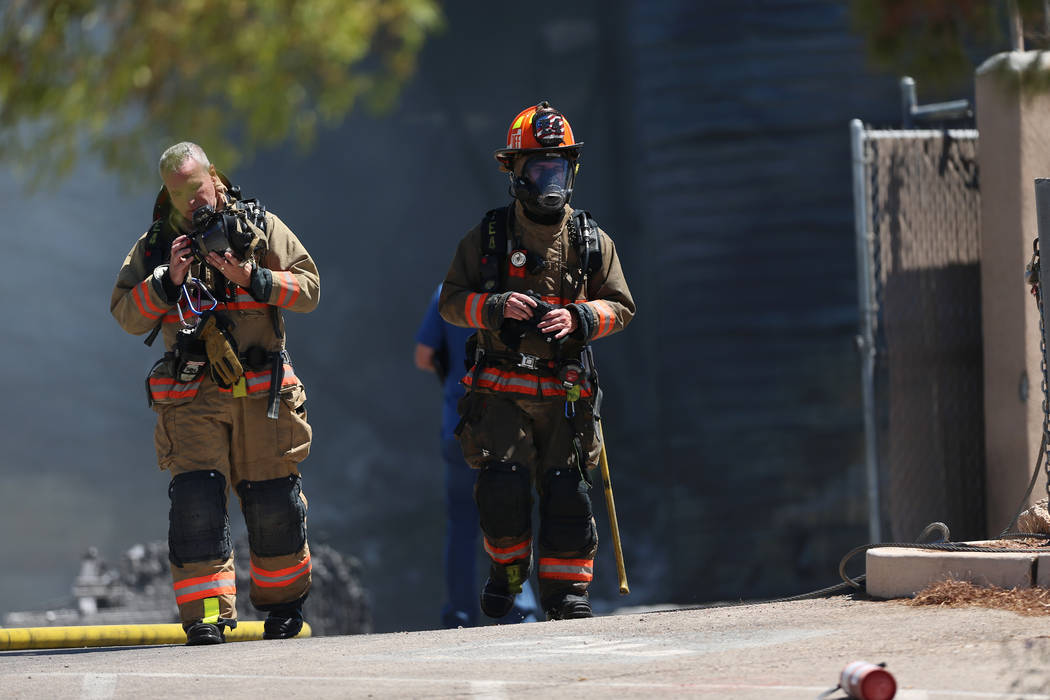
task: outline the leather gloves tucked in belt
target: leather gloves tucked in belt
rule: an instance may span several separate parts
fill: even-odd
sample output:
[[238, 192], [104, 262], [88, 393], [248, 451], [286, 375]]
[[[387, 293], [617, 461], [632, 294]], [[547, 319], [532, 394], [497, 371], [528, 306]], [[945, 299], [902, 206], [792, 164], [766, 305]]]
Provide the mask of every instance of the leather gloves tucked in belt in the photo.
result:
[[210, 314], [200, 321], [196, 331], [198, 338], [204, 342], [212, 378], [218, 385], [227, 388], [236, 382], [245, 372], [239, 359], [236, 343], [228, 330], [229, 322], [214, 315]]

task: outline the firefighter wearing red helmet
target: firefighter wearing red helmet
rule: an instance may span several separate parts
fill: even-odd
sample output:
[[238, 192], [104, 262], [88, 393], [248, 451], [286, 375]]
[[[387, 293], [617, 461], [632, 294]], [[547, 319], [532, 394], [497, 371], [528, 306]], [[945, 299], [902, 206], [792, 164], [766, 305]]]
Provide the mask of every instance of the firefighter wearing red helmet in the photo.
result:
[[[624, 329], [636, 312], [613, 241], [588, 214], [569, 207], [581, 149], [566, 118], [545, 101], [521, 111], [511, 123], [505, 147], [494, 153], [502, 170], [510, 174], [511, 205], [491, 211], [461, 240], [442, 287], [440, 312], [449, 323], [477, 329], [467, 353], [469, 367], [463, 381], [469, 391], [459, 404], [461, 419], [457, 432], [466, 461], [478, 471], [474, 494], [491, 568], [480, 599], [481, 610], [494, 619], [505, 615], [535, 565], [541, 602], [549, 620], [592, 616], [588, 596], [598, 539], [589, 494], [601, 447], [595, 425], [601, 397], [590, 343]], [[532, 522], [534, 488], [539, 500], [539, 526], [534, 538]]]

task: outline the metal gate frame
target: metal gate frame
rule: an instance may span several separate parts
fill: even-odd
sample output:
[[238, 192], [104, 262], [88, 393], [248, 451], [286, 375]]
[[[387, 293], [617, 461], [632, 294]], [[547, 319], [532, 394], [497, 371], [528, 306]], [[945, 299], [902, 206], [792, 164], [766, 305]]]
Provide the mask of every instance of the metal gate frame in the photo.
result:
[[912, 138], [927, 138], [946, 135], [957, 140], [978, 139], [978, 131], [973, 129], [925, 130], [918, 129], [898, 130], [867, 129], [859, 118], [850, 121], [853, 183], [855, 237], [858, 277], [859, 332], [856, 340], [861, 359], [862, 404], [865, 439], [865, 464], [869, 518], [869, 537], [871, 542], [882, 542], [884, 530], [880, 478], [883, 466], [880, 462], [879, 437], [875, 386], [877, 357], [876, 337], [880, 314], [874, 258], [876, 241], [869, 206], [871, 195], [865, 146], [869, 140]]

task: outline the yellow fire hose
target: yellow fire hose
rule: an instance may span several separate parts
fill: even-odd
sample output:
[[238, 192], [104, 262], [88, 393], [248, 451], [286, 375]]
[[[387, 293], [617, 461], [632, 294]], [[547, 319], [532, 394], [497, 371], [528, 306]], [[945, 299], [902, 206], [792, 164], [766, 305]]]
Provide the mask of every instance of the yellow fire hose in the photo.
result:
[[[180, 623], [164, 624], [71, 626], [24, 628], [0, 628], [0, 651], [13, 650], [93, 647], [175, 644], [184, 644], [187, 636]], [[233, 642], [263, 640], [263, 624], [261, 620], [239, 622], [235, 629], [225, 631], [226, 641]], [[296, 637], [300, 638], [312, 636], [310, 626], [306, 623]]]
[[610, 523], [619, 580], [619, 594], [624, 595], [629, 594], [625, 565], [622, 550], [609, 469], [605, 444], [604, 432], [600, 419], [597, 424], [601, 445], [601, 449], [599, 457], [599, 465], [603, 483], [606, 504]]

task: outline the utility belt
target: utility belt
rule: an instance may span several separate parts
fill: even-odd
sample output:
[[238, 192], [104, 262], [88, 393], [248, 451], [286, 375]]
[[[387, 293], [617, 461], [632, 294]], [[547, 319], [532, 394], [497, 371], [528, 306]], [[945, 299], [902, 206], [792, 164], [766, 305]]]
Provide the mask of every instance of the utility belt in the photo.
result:
[[478, 346], [474, 351], [474, 373], [480, 372], [485, 366], [498, 366], [522, 369], [555, 376], [566, 390], [566, 398], [569, 403], [573, 403], [580, 398], [582, 385], [589, 380], [596, 385], [597, 379], [593, 366], [592, 353], [588, 345], [578, 355], [556, 360], [518, 352], [487, 350]]
[[[279, 351], [268, 351], [260, 346], [252, 346], [238, 356], [238, 360], [245, 371], [270, 371], [267, 417], [276, 420], [279, 414], [279, 396], [284, 377], [284, 365], [291, 362], [290, 356], [286, 348]], [[179, 383], [187, 384], [201, 378], [209, 364], [208, 356], [198, 343], [189, 342], [176, 345], [175, 349], [166, 352], [158, 364], [167, 362], [172, 377]], [[149, 383], [147, 378], [147, 394], [152, 406], [152, 396], [149, 392]], [[235, 383], [232, 387], [236, 396], [245, 394], [238, 394]], [[237, 381], [244, 383], [244, 374]]]
[[474, 365], [496, 365], [513, 367], [535, 371], [544, 371], [554, 374], [558, 364], [555, 360], [524, 353], [486, 350], [479, 347], [474, 350]]
[[[473, 357], [470, 380], [471, 388], [459, 403], [460, 420], [454, 432], [457, 437], [461, 436], [466, 425], [478, 419], [477, 394], [473, 389], [479, 386], [478, 381], [486, 367], [498, 366], [522, 369], [554, 376], [561, 384], [565, 391], [565, 417], [573, 426], [574, 433], [573, 444], [580, 464], [585, 464], [585, 456], [581, 440], [590, 428], [582, 423], [578, 416], [589, 416], [591, 422], [600, 419], [602, 395], [592, 349], [588, 344], [577, 355], [569, 358], [550, 359], [518, 352], [496, 351], [468, 345], [467, 358]], [[575, 403], [586, 395], [587, 408], [578, 414]], [[589, 481], [584, 469], [583, 478]], [[472, 336], [473, 345], [476, 341], [476, 336]]]

